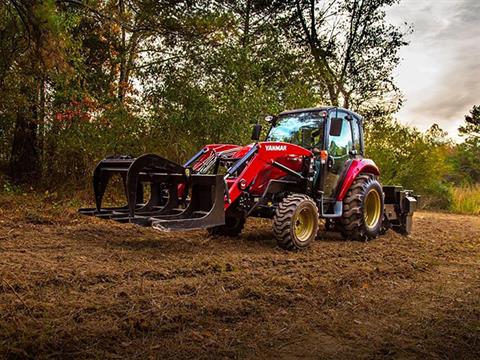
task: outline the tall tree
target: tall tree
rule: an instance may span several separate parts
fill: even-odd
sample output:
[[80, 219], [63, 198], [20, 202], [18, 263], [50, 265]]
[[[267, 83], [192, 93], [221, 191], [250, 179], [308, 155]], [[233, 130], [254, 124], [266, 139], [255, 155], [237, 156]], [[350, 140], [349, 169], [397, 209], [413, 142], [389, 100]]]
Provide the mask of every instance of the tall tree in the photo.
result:
[[468, 181], [473, 182], [480, 183], [480, 161], [479, 163], [480, 155], [480, 105], [476, 105], [470, 110], [469, 115], [466, 115], [464, 122], [459, 128], [459, 134], [465, 138], [464, 142], [458, 145], [456, 157], [457, 171], [466, 175]]
[[[365, 105], [376, 106], [389, 94], [394, 97], [398, 97], [398, 90], [392, 81], [392, 72], [399, 62], [398, 50], [406, 44], [403, 33], [396, 27], [387, 22], [385, 8], [398, 2], [398, 0], [292, 0], [293, 11], [285, 19], [285, 27], [292, 38], [297, 40], [310, 53], [317, 70], [318, 85], [325, 93], [330, 103], [336, 106], [341, 105], [358, 109]], [[294, 27], [288, 27], [288, 23], [294, 23]]]
[[3, 22], [2, 31], [12, 34], [14, 41], [7, 43], [7, 49], [3, 52], [1, 70], [3, 74], [0, 89], [8, 99], [14, 101], [5, 101], [12, 106], [8, 109], [0, 110], [4, 116], [10, 113], [14, 123], [9, 164], [10, 175], [15, 182], [32, 181], [37, 181], [40, 174], [40, 162], [38, 140], [38, 128], [43, 116], [45, 78], [48, 71], [62, 67], [62, 39], [58, 36], [60, 31], [59, 20], [54, 1], [50, 0], [25, 1], [15, 0], [0, 3]]
[[465, 136], [467, 141], [480, 141], [480, 105], [476, 105], [470, 110], [470, 114], [465, 116], [465, 123], [459, 127], [459, 131], [460, 135]]

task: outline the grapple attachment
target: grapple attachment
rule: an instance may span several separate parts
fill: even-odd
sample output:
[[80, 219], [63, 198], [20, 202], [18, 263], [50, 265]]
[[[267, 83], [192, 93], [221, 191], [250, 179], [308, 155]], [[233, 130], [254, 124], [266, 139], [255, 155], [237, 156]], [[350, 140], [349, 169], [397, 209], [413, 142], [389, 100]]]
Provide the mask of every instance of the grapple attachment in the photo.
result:
[[[94, 172], [93, 183], [96, 207], [79, 209], [80, 214], [95, 216], [100, 218], [111, 219], [121, 222], [129, 222], [152, 227], [164, 231], [175, 230], [185, 230], [217, 226], [225, 224], [224, 205], [224, 197], [225, 189], [222, 175], [189, 174], [185, 167], [153, 154], [146, 154], [136, 158], [124, 156], [106, 158], [99, 162]], [[115, 207], [102, 207], [103, 197], [110, 179], [115, 175], [119, 175], [123, 183], [127, 202], [125, 206]], [[144, 201], [145, 185], [150, 185], [150, 196], [148, 200]]]

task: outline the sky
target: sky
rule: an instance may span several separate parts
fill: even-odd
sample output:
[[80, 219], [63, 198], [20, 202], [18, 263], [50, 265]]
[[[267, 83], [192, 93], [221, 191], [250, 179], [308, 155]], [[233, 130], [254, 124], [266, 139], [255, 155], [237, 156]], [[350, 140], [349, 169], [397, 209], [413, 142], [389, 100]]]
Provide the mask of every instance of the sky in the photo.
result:
[[459, 142], [457, 128], [473, 105], [480, 105], [480, 0], [401, 0], [399, 4], [395, 5], [388, 10], [387, 15], [392, 24], [399, 25], [407, 23], [413, 27], [413, 33], [408, 35], [409, 45], [400, 50], [402, 61], [395, 73], [396, 83], [400, 88], [406, 100], [403, 107], [397, 115], [398, 121], [415, 126], [422, 130], [426, 130], [435, 122], [451, 136]]

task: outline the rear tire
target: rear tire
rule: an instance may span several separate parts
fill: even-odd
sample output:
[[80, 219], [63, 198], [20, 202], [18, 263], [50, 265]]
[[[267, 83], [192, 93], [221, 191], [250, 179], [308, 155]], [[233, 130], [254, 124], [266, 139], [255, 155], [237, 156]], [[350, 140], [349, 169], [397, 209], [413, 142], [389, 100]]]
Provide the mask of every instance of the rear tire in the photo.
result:
[[208, 229], [209, 234], [213, 236], [218, 236], [235, 237], [239, 235], [242, 231], [244, 227], [245, 223], [245, 217], [239, 217], [227, 216], [225, 219], [225, 225], [222, 225], [211, 228]]
[[315, 239], [318, 231], [319, 223], [319, 213], [315, 202], [308, 196], [300, 194], [294, 194], [287, 197], [279, 204], [274, 217], [273, 224], [273, 231], [277, 240], [277, 244], [282, 248], [288, 250], [303, 249], [309, 246]]
[[355, 240], [369, 240], [375, 238], [380, 234], [382, 227], [384, 208], [384, 202], [382, 186], [372, 174], [360, 174], [353, 182], [343, 201], [343, 215], [341, 220], [342, 226], [342, 234], [344, 238]]

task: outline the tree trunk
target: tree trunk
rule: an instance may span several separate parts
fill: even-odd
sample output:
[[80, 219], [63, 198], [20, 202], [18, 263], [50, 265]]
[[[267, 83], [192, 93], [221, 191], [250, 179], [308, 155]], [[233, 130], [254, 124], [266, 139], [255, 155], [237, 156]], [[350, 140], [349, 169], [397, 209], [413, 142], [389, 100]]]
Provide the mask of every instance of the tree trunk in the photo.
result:
[[38, 143], [39, 157], [42, 162], [44, 158], [45, 131], [46, 97], [45, 90], [46, 84], [45, 77], [42, 77], [39, 83], [39, 102], [38, 115]]
[[38, 124], [37, 123], [37, 103], [36, 105], [37, 96], [35, 87], [26, 85], [24, 88], [25, 97], [31, 101], [26, 107], [19, 108], [16, 114], [16, 119], [14, 135], [9, 166], [10, 176], [14, 183], [28, 183], [32, 184], [39, 181], [40, 173], [40, 167], [37, 137]]
[[[130, 38], [129, 41], [127, 53], [126, 55], [125, 74], [124, 78], [125, 84], [128, 84], [129, 82], [131, 71], [133, 70], [134, 64], [135, 59], [137, 54], [137, 48], [140, 41], [140, 35], [137, 33], [133, 33]], [[126, 93], [125, 91], [124, 96]]]
[[243, 29], [242, 44], [242, 48], [245, 49], [248, 47], [249, 43], [250, 30], [251, 0], [247, 0], [246, 4], [245, 13], [245, 19]]
[[245, 7], [242, 12], [243, 20], [243, 34], [239, 40], [241, 45], [241, 52], [240, 56], [241, 66], [240, 75], [238, 83], [238, 89], [241, 94], [244, 94], [246, 84], [250, 79], [249, 51], [249, 45], [251, 9], [251, 0], [246, 0]]
[[332, 106], [339, 106], [339, 98], [337, 88], [335, 81], [335, 75], [328, 62], [326, 51], [321, 47], [321, 43], [318, 37], [316, 26], [316, 12], [315, 1], [313, 0], [309, 1], [310, 21], [308, 24], [303, 12], [301, 2], [298, 0], [295, 2], [296, 6], [296, 13], [301, 24], [305, 36], [304, 40], [306, 45], [308, 46], [313, 57], [314, 62], [318, 70], [318, 74], [319, 80], [323, 82], [328, 92], [328, 97]]
[[[122, 23], [121, 28], [121, 43], [120, 56], [120, 70], [118, 86], [118, 98], [122, 104], [124, 101], [126, 90], [127, 60], [126, 35], [126, 30]], [[125, 5], [123, 0], [119, 0], [119, 11], [120, 19], [124, 20]]]

